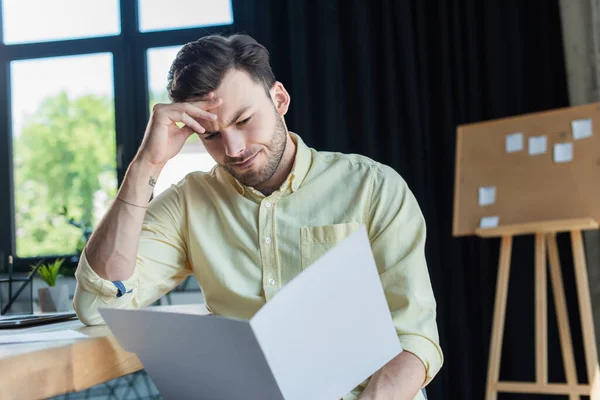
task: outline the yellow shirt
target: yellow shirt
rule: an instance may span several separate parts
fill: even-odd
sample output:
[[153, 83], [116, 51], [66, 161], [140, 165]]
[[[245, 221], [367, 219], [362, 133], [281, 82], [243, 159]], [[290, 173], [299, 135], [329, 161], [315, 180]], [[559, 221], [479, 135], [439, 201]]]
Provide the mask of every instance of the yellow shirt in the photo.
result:
[[[192, 274], [198, 279], [207, 308], [216, 315], [249, 319], [287, 283], [362, 224], [366, 227], [387, 300], [402, 348], [418, 356], [427, 368], [427, 384], [438, 372], [443, 362], [436, 322], [436, 304], [432, 290], [424, 253], [426, 233], [425, 221], [415, 198], [403, 179], [391, 168], [359, 155], [321, 152], [307, 147], [298, 135], [290, 134], [298, 147], [292, 171], [280, 189], [266, 197], [252, 188], [243, 186], [227, 172], [218, 166], [208, 173], [194, 172], [150, 202], [141, 233], [136, 269], [130, 279], [122, 282], [128, 293], [116, 298], [118, 290], [112, 282], [102, 279], [92, 270], [83, 252], [76, 274], [77, 283], [73, 306], [85, 324], [102, 324], [103, 320], [97, 310], [104, 305], [122, 308], [139, 308], [151, 304]], [[359, 387], [343, 399], [355, 399], [363, 388]], [[348, 324], [360, 324], [361, 316]]]

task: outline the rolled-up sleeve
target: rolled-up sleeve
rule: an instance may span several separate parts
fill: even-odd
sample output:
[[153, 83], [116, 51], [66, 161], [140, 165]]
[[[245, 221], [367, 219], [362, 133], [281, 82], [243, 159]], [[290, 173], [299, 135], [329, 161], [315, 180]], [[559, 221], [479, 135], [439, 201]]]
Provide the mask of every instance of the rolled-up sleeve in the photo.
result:
[[413, 353], [423, 362], [426, 370], [426, 380], [424, 385], [430, 382], [440, 369], [443, 363], [443, 354], [440, 346], [436, 318], [436, 303], [430, 280], [424, 249], [426, 238], [426, 227], [424, 218], [416, 199], [404, 180], [390, 167], [379, 165], [373, 178], [371, 202], [368, 208], [369, 234], [373, 252], [380, 275], [384, 291], [403, 350]]
[[104, 324], [98, 309], [104, 306], [118, 308], [142, 308], [152, 303], [174, 288], [192, 273], [188, 261], [185, 240], [185, 211], [180, 201], [177, 186], [173, 186], [151, 202], [145, 217], [140, 236], [136, 266], [132, 275], [129, 279], [115, 283], [102, 278], [94, 271], [83, 250], [75, 275], [77, 282], [73, 303], [74, 308], [81, 321], [88, 325]]

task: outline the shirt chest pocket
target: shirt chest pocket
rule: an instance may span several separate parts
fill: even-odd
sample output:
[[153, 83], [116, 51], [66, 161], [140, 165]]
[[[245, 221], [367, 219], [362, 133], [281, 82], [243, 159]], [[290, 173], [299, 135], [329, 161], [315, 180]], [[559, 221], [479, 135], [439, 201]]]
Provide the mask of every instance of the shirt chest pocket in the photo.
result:
[[337, 244], [359, 228], [363, 224], [356, 222], [338, 224], [315, 227], [305, 227], [301, 228], [301, 263], [302, 269], [306, 269], [314, 262]]

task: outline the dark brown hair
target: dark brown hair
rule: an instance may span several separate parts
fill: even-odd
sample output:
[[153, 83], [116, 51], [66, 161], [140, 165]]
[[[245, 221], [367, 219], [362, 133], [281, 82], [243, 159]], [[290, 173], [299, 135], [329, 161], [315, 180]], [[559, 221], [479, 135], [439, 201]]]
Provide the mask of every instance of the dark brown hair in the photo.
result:
[[263, 85], [268, 92], [275, 82], [275, 77], [270, 65], [269, 56], [267, 49], [250, 36], [243, 34], [237, 34], [229, 36], [215, 35], [206, 36], [186, 44], [181, 48], [171, 66], [168, 76], [168, 93], [171, 100], [175, 102], [184, 101], [190, 98], [203, 96], [218, 88], [225, 74], [231, 69], [237, 69], [247, 72], [254, 81]]

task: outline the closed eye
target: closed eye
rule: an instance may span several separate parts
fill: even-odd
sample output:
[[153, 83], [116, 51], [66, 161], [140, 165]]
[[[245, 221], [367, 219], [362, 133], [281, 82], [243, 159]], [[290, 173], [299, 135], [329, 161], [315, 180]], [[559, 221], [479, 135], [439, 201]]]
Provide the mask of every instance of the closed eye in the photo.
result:
[[202, 139], [205, 140], [211, 140], [217, 137], [220, 133], [221, 132], [216, 132], [214, 133], [213, 133], [201, 136]]
[[241, 121], [236, 124], [238, 126], [242, 126], [248, 123], [252, 117], [249, 117]]

